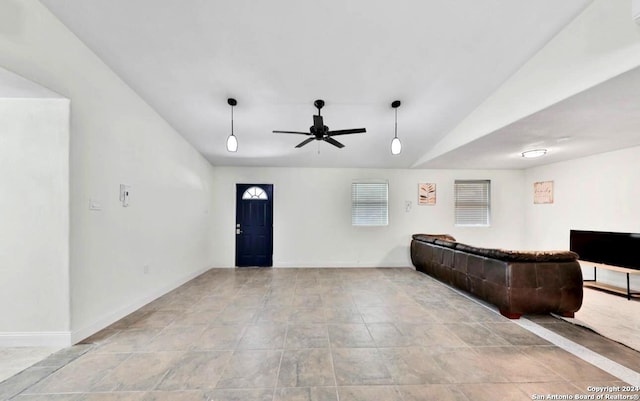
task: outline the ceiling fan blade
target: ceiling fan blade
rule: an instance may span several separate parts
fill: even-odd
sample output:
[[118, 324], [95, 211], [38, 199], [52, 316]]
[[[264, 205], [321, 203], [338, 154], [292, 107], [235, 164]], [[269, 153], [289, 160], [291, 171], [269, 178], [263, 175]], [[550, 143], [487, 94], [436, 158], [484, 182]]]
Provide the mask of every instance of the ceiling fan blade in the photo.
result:
[[284, 131], [274, 130], [273, 133], [277, 133], [292, 134], [299, 134], [306, 135], [310, 135], [312, 134], [308, 132], [290, 131]]
[[324, 128], [323, 117], [320, 115], [315, 115], [313, 116], [314, 124], [315, 131], [320, 133], [324, 132]]
[[323, 138], [323, 140], [339, 148], [343, 148], [345, 145], [328, 136], [327, 136]]
[[359, 128], [355, 129], [348, 129], [331, 131], [327, 132], [327, 135], [334, 136], [339, 135], [343, 135], [361, 133], [365, 133], [367, 129], [363, 128]]
[[309, 138], [297, 145], [295, 148], [300, 148], [306, 145], [316, 139], [314, 138], [316, 137], [311, 137], [313, 138]]

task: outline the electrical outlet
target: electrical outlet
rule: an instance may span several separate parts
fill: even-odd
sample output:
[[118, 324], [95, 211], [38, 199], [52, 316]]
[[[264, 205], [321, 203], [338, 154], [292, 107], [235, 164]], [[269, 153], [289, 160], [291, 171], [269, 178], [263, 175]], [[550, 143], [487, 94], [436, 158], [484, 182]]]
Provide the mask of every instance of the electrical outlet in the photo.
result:
[[146, 265], [144, 265], [143, 270], [144, 274], [149, 274], [150, 268], [148, 264]]

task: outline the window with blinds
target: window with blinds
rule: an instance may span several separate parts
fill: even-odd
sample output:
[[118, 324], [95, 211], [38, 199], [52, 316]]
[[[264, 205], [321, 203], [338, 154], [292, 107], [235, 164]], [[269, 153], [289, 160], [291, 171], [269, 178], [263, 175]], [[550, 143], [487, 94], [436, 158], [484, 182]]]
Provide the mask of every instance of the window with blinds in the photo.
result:
[[388, 182], [356, 182], [352, 184], [352, 226], [384, 226], [388, 225]]
[[458, 226], [490, 226], [490, 180], [456, 180], [454, 185], [455, 199], [455, 224]]

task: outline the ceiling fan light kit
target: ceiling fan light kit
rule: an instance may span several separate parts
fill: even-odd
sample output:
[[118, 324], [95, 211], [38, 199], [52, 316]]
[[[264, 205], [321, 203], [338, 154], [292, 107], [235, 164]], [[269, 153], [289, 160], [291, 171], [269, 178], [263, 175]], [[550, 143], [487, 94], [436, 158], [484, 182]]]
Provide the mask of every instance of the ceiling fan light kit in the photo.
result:
[[395, 112], [395, 120], [394, 133], [394, 137], [391, 143], [391, 151], [392, 155], [396, 155], [400, 154], [402, 149], [402, 145], [400, 140], [397, 135], [397, 110], [399, 106], [400, 108], [401, 102], [402, 101], [396, 100], [391, 103], [392, 108], [394, 108]]
[[324, 125], [323, 118], [321, 114], [321, 110], [325, 104], [324, 100], [319, 99], [314, 101], [314, 105], [318, 110], [318, 114], [313, 116], [313, 125], [309, 128], [309, 132], [273, 130], [273, 133], [296, 134], [310, 136], [295, 147], [296, 148], [300, 148], [315, 140], [326, 142], [338, 148], [344, 148], [343, 144], [333, 138], [335, 136], [362, 133], [366, 133], [366, 128], [361, 128], [338, 130], [331, 131], [328, 126]]
[[226, 145], [227, 151], [232, 152], [237, 152], [238, 146], [238, 142], [236, 136], [234, 135], [233, 128], [233, 107], [237, 105], [237, 100], [233, 98], [229, 98], [228, 97], [227, 102], [231, 107], [231, 133], [227, 139]]

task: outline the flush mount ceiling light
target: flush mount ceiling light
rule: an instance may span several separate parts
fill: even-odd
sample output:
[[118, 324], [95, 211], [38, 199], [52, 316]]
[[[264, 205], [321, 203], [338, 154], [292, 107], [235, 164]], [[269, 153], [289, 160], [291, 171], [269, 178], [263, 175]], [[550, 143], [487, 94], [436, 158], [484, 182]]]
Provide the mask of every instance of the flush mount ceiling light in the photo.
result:
[[401, 102], [398, 100], [392, 102], [391, 106], [394, 108], [395, 112], [395, 118], [394, 137], [391, 143], [391, 151], [392, 155], [397, 155], [401, 153], [402, 147], [401, 141], [399, 139], [397, 135], [397, 110], [399, 106], [400, 108]]
[[231, 133], [229, 137], [227, 138], [226, 147], [229, 152], [237, 152], [238, 146], [238, 142], [236, 136], [234, 135], [233, 128], [233, 107], [237, 105], [237, 103], [236, 99], [232, 98], [228, 98], [227, 102], [231, 107]]
[[547, 149], [534, 149], [536, 150], [531, 150], [521, 153], [521, 156], [525, 158], [537, 158], [543, 156], [547, 153]]

